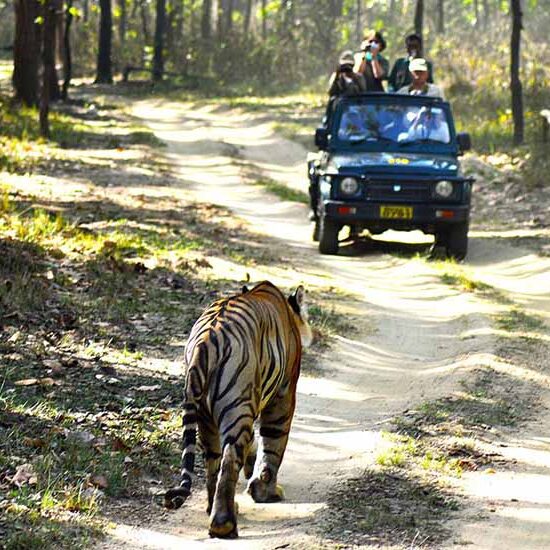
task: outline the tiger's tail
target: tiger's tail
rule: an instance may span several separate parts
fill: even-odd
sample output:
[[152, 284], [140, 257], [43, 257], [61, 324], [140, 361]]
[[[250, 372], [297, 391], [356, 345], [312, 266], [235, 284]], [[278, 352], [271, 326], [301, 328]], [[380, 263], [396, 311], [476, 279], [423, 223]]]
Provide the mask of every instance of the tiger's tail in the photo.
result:
[[164, 497], [166, 507], [170, 509], [176, 509], [180, 508], [189, 496], [191, 492], [192, 479], [194, 474], [197, 421], [197, 407], [193, 400], [184, 402], [183, 411], [183, 442], [182, 465], [180, 484], [177, 488], [173, 488], [167, 491]]

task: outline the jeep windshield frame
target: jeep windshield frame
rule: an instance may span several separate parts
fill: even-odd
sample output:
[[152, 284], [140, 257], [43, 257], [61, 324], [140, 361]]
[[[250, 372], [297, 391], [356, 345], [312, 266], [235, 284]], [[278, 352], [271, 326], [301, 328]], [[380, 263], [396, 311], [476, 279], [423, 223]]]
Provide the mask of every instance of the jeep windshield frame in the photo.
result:
[[[453, 117], [449, 103], [441, 99], [427, 96], [413, 96], [390, 93], [366, 93], [361, 95], [345, 96], [335, 100], [328, 127], [329, 137], [327, 151], [350, 152], [390, 152], [459, 155], [459, 149]], [[346, 124], [350, 114], [356, 114], [358, 122], [364, 126], [353, 135], [343, 135], [342, 124]], [[433, 125], [426, 130], [422, 130], [421, 118]], [[405, 121], [399, 123], [401, 127], [392, 130], [391, 126], [399, 120]], [[437, 123], [437, 131], [430, 129]], [[379, 115], [386, 118], [381, 122]]]

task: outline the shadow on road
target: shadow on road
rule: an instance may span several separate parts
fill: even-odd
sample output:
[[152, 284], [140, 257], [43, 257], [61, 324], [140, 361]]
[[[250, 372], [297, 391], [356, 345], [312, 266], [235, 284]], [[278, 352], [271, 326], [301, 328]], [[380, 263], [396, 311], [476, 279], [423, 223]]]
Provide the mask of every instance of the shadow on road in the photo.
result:
[[395, 255], [406, 258], [411, 258], [418, 255], [427, 255], [432, 246], [432, 243], [409, 243], [374, 239], [368, 236], [362, 236], [358, 238], [341, 242], [339, 254], [344, 256], [355, 257], [367, 256], [381, 254], [388, 254]]

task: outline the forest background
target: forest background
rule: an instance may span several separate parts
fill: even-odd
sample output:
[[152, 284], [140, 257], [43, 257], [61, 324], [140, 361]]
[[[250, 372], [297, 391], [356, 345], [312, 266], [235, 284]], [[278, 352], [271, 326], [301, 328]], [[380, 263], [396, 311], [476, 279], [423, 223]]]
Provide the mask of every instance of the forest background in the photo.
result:
[[[415, 30], [424, 36], [426, 57], [435, 62], [437, 80], [455, 106], [462, 129], [473, 131], [475, 147], [488, 152], [509, 146], [511, 133], [516, 143], [535, 141], [540, 123], [539, 112], [550, 104], [548, 86], [550, 79], [548, 32], [550, 25], [550, 0], [507, 1], [503, 0], [320, 0], [176, 0], [70, 0], [63, 4], [59, 1], [0, 0], [0, 13], [3, 23], [0, 33], [0, 44], [6, 51], [14, 43], [15, 73], [15, 95], [29, 105], [39, 103], [39, 59], [52, 68], [50, 99], [65, 97], [69, 78], [95, 75], [96, 82], [110, 83], [117, 74], [135, 77], [127, 68], [147, 69], [137, 78], [150, 77], [157, 82], [167, 78], [177, 85], [194, 89], [203, 95], [226, 95], [282, 94], [298, 90], [324, 94], [327, 79], [341, 50], [358, 48], [366, 28], [374, 28], [383, 32], [389, 44], [385, 54], [392, 62], [404, 53], [404, 37]], [[515, 101], [510, 98], [511, 88], [515, 90]], [[50, 61], [49, 50], [56, 51]]]

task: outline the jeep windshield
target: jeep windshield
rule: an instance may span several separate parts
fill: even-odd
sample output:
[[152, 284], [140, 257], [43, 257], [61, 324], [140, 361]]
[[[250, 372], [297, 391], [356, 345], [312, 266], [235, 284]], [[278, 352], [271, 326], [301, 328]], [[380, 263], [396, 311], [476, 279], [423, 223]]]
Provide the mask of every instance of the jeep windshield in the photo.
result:
[[451, 144], [451, 125], [449, 112], [441, 106], [429, 104], [425, 105], [402, 101], [396, 96], [394, 101], [374, 102], [342, 103], [339, 115], [336, 119], [336, 134], [339, 145], [354, 147], [380, 144], [389, 145], [393, 148], [413, 148], [422, 144], [447, 145]]

